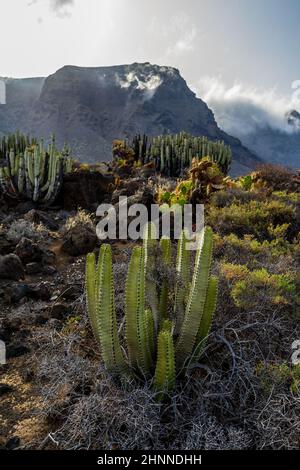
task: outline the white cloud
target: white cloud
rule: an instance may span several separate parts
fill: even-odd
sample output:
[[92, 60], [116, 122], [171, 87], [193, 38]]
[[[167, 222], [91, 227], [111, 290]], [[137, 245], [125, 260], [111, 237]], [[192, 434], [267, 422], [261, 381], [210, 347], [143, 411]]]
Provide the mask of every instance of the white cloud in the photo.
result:
[[144, 80], [140, 78], [135, 74], [131, 72], [126, 75], [125, 81], [116, 74], [116, 79], [119, 84], [122, 88], [127, 88], [133, 85], [134, 85], [136, 89], [141, 90], [153, 90], [157, 88], [162, 82], [161, 76], [157, 75], [150, 75], [144, 78]]
[[149, 74], [145, 76], [138, 76], [132, 72], [129, 72], [124, 79], [117, 74], [115, 74], [115, 79], [118, 85], [122, 88], [127, 88], [132, 87], [143, 92], [144, 92], [144, 99], [146, 100], [150, 99], [154, 96], [156, 89], [160, 86], [162, 82], [162, 78], [158, 75], [154, 75]]
[[210, 77], [205, 77], [192, 87], [199, 97], [205, 101], [213, 110], [217, 121], [224, 130], [238, 136], [249, 133], [258, 127], [264, 127], [268, 126], [288, 132], [292, 130], [287, 124], [285, 117], [285, 113], [292, 109], [300, 109], [300, 95], [299, 97], [300, 82], [298, 87], [291, 89], [291, 96], [287, 97], [279, 94], [276, 88], [262, 91], [254, 87], [249, 87], [237, 82], [232, 87], [226, 87], [222, 80]]
[[167, 48], [167, 55], [177, 55], [186, 53], [194, 50], [195, 46], [194, 42], [197, 36], [197, 28], [193, 25], [192, 24], [189, 31], [180, 31], [180, 33], [179, 37], [175, 43]]
[[49, 5], [50, 10], [57, 16], [61, 18], [71, 17], [71, 7], [73, 7], [74, 6], [75, 0], [31, 0], [28, 4], [28, 6], [31, 6], [42, 1], [46, 1]]
[[74, 6], [74, 0], [50, 0], [50, 6], [53, 11], [59, 16], [70, 16], [71, 13], [69, 8]]
[[182, 11], [168, 18], [168, 22], [163, 27], [158, 17], [153, 17], [148, 29], [149, 34], [161, 39], [161, 43], [165, 47], [161, 58], [161, 62], [170, 62], [178, 57], [195, 50], [195, 43], [199, 35], [199, 30], [189, 15]]

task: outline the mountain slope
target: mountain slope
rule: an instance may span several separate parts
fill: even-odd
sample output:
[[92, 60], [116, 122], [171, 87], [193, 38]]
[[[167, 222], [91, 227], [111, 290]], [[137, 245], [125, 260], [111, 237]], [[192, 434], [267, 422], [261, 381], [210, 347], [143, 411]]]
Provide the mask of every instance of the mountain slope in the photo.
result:
[[178, 132], [184, 130], [195, 135], [204, 135], [214, 140], [221, 139], [232, 146], [234, 161], [232, 172], [236, 174], [253, 168], [260, 160], [236, 139], [223, 132], [218, 126], [212, 112], [202, 100], [191, 91], [177, 69], [170, 67], [136, 63], [129, 65], [89, 68], [66, 66], [44, 79], [36, 79], [35, 88], [33, 82], [23, 83], [23, 80], [13, 80], [7, 84], [7, 104], [0, 106], [0, 134], [19, 129], [41, 137], [47, 137], [51, 133], [55, 133], [58, 143], [69, 142], [80, 159], [86, 161], [107, 160], [111, 158], [111, 141], [116, 138], [130, 137], [139, 132], [153, 135]]
[[295, 110], [291, 110], [285, 114], [286, 123], [288, 125], [286, 130], [275, 129], [269, 126], [262, 127], [258, 127], [252, 132], [246, 135], [241, 135], [240, 137], [243, 143], [254, 152], [262, 156], [266, 161], [284, 165], [293, 168], [300, 168], [300, 114]]

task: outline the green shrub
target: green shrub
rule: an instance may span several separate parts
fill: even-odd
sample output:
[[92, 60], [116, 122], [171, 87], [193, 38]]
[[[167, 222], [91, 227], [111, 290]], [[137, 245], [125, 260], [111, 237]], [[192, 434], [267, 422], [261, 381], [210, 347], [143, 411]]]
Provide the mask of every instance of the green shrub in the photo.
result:
[[217, 257], [229, 262], [237, 262], [246, 264], [249, 268], [253, 269], [259, 266], [275, 263], [281, 257], [288, 257], [296, 258], [300, 256], [300, 237], [290, 242], [281, 235], [285, 235], [288, 228], [288, 224], [284, 224], [277, 227], [269, 226], [269, 234], [276, 237], [271, 240], [258, 241], [253, 235], [245, 235], [240, 239], [236, 234], [232, 233], [228, 235], [222, 236], [219, 234], [214, 234], [214, 252]]
[[278, 388], [279, 387], [289, 388], [292, 393], [298, 395], [300, 392], [300, 364], [294, 365], [290, 365], [286, 363], [278, 364], [271, 363], [266, 365], [261, 362], [257, 367], [256, 372], [261, 382], [262, 388], [265, 393], [269, 394], [274, 387]]
[[258, 269], [251, 271], [244, 265], [237, 265], [230, 263], [222, 263], [220, 267], [221, 274], [229, 284], [231, 296], [236, 307], [244, 309], [256, 309], [267, 308], [271, 309], [275, 307], [282, 308], [288, 308], [289, 311], [298, 312], [300, 304], [299, 285], [299, 278], [295, 272], [288, 272], [284, 274], [271, 274], [264, 268]]
[[253, 200], [244, 204], [235, 202], [228, 206], [218, 208], [212, 205], [207, 211], [206, 220], [218, 232], [222, 235], [226, 235], [231, 233], [235, 233], [241, 236], [249, 234], [254, 236], [259, 240], [270, 239], [269, 227], [286, 224], [290, 224], [290, 234], [294, 234], [296, 222], [296, 208], [281, 201], [270, 199], [262, 202]]

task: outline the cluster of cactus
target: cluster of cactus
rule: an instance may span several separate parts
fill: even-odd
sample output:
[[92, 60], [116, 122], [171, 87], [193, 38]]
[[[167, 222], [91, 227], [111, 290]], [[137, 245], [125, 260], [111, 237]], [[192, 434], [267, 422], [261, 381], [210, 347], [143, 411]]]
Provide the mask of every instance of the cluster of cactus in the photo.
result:
[[[183, 230], [177, 249], [175, 290], [172, 295], [167, 273], [172, 266], [172, 247], [170, 239], [163, 238], [157, 243], [154, 226], [150, 223], [146, 227], [143, 244], [133, 248], [126, 281], [125, 304], [125, 336], [118, 330], [115, 304], [111, 245], [105, 244], [101, 246], [97, 263], [94, 252], [87, 255], [86, 270], [86, 290], [87, 308], [94, 335], [99, 344], [105, 366], [107, 370], [125, 377], [139, 377], [153, 382], [154, 388], [160, 398], [174, 389], [176, 377], [186, 370], [191, 363], [199, 360], [203, 351], [206, 339], [209, 333], [217, 299], [217, 278], [211, 275], [213, 233], [210, 227], [205, 227], [197, 241], [194, 269], [191, 277], [190, 251], [187, 247], [188, 240]], [[166, 265], [165, 274], [157, 272], [157, 256]]]
[[0, 140], [0, 160], [4, 159], [8, 156], [10, 151], [13, 151], [15, 155], [24, 154], [26, 147], [30, 147], [37, 144], [37, 140], [35, 138], [31, 138], [20, 133], [12, 134], [7, 136], [3, 136]]
[[70, 156], [70, 151], [65, 145], [61, 153], [56, 149], [54, 136], [51, 141], [47, 150], [45, 150], [43, 141], [39, 141], [17, 134], [2, 139], [0, 155], [0, 184], [4, 193], [15, 198], [25, 198], [46, 205], [51, 204], [55, 199], [62, 184], [63, 174], [72, 171], [74, 161]]
[[176, 177], [181, 175], [185, 169], [190, 167], [192, 162], [193, 158], [200, 160], [204, 157], [208, 157], [212, 162], [216, 163], [224, 174], [227, 174], [231, 163], [232, 154], [229, 146], [225, 145], [223, 141], [212, 142], [205, 136], [199, 137], [195, 137], [184, 132], [173, 135], [161, 135], [150, 139], [145, 136], [136, 135], [131, 145], [135, 155], [135, 160], [139, 160], [143, 164], [151, 162], [155, 163], [156, 170], [167, 176]]

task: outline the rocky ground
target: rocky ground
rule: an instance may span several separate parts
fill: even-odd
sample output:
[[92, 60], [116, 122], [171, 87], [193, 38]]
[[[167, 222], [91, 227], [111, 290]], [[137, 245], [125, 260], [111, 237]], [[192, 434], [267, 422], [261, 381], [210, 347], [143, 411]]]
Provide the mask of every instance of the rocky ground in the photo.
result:
[[[216, 233], [213, 271], [220, 277], [220, 293], [211, 336], [203, 360], [177, 385], [176, 392], [167, 403], [157, 403], [149, 385], [131, 383], [121, 384], [103, 371], [98, 347], [93, 338], [86, 315], [84, 292], [85, 253], [98, 250], [100, 243], [95, 235], [95, 220], [93, 216], [97, 193], [88, 201], [88, 191], [82, 198], [78, 189], [76, 196], [82, 204], [90, 204], [90, 213], [72, 209], [72, 197], [68, 194], [68, 208], [62, 201], [59, 207], [46, 211], [23, 202], [10, 208], [3, 200], [0, 213], [0, 338], [6, 345], [7, 363], [0, 366], [0, 447], [6, 449], [228, 449], [299, 448], [300, 424], [299, 371], [291, 367], [291, 343], [300, 338], [299, 319], [299, 285], [296, 275], [299, 265], [299, 213], [294, 192], [266, 196], [266, 193], [240, 191], [216, 194], [209, 203], [206, 218]], [[157, 181], [140, 177], [123, 182], [112, 194], [104, 193], [102, 199], [112, 201], [117, 207], [119, 195], [128, 195], [130, 203], [142, 202], [147, 205], [154, 201]], [[116, 289], [116, 306], [121, 329], [124, 306], [124, 284], [132, 243], [113, 242], [114, 274]], [[281, 229], [268, 237], [266, 227], [275, 222]], [[174, 184], [160, 179], [159, 184]]]
[[[101, 245], [96, 236], [94, 223], [88, 212], [57, 209], [47, 211], [34, 208], [30, 202], [21, 203], [14, 207], [2, 202], [0, 241], [0, 301], [2, 305], [0, 315], [0, 339], [5, 342], [7, 363], [0, 366], [0, 389], [1, 405], [0, 410], [1, 430], [0, 445], [5, 448], [26, 448], [36, 444], [39, 448], [55, 446], [51, 439], [52, 426], [56, 419], [48, 416], [46, 400], [41, 394], [44, 379], [40, 369], [41, 362], [54, 352], [56, 339], [72, 337], [72, 330], [82, 329], [83, 337], [87, 336], [85, 347], [89, 354], [91, 349], [94, 361], [99, 365], [97, 349], [87, 323], [84, 299], [85, 253], [95, 250]], [[70, 209], [78, 204], [96, 208], [99, 190], [94, 182], [90, 192], [89, 187], [72, 189], [75, 181], [70, 180], [67, 195], [63, 200], [63, 206]], [[146, 190], [144, 197], [143, 181], [134, 181], [115, 192], [112, 202], [117, 204], [119, 195], [133, 196], [132, 202], [141, 202], [154, 201]], [[114, 243], [114, 257], [121, 266], [125, 257], [127, 263], [129, 256], [128, 250], [123, 243]], [[69, 389], [60, 383], [62, 397], [68, 397]], [[107, 190], [107, 183], [98, 178], [100, 190]], [[84, 350], [80, 355], [83, 361], [87, 353]], [[125, 275], [125, 263], [122, 275]]]

